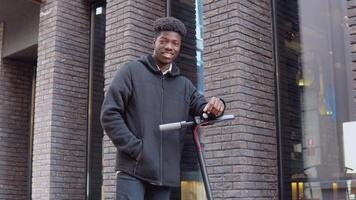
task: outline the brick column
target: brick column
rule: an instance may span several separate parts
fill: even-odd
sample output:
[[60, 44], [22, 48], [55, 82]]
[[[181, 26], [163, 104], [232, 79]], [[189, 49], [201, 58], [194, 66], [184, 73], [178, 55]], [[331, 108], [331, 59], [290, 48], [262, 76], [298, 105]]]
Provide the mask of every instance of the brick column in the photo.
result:
[[35, 107], [34, 141], [33, 152], [33, 174], [32, 199], [85, 199], [86, 157], [88, 78], [90, 7], [88, 1], [76, 0], [68, 1], [48, 0], [41, 4], [38, 44], [38, 60], [36, 86]]
[[277, 146], [275, 112], [275, 95], [272, 36], [271, 0], [257, 1], [239, 0], [231, 1], [223, 0], [219, 1], [209, 0], [204, 0], [204, 40], [205, 84], [207, 96], [221, 96], [226, 102], [227, 107], [226, 114], [233, 114], [238, 117], [235, 121], [222, 125], [217, 125], [207, 129], [205, 135], [207, 164], [212, 183], [214, 196], [218, 199], [277, 199], [278, 193], [277, 176]]
[[[4, 60], [0, 57], [0, 199], [8, 199], [17, 200], [27, 199], [28, 195], [28, 184], [27, 180], [28, 176], [28, 154], [30, 126], [31, 91], [32, 81], [32, 66], [21, 62], [5, 59]], [[4, 25], [0, 23], [0, 56], [1, 53]]]
[[[105, 80], [105, 88], [107, 88], [120, 65], [130, 60], [138, 57], [145, 53], [151, 53], [153, 49], [152, 45], [153, 37], [152, 24], [156, 18], [164, 16], [165, 4], [165, 0], [147, 0], [143, 1], [133, 0], [107, 0], [106, 21], [106, 49], [104, 74]], [[116, 155], [116, 149], [105, 134], [104, 138], [103, 173], [103, 187], [104, 199], [115, 199], [116, 187], [116, 175], [115, 171]]]

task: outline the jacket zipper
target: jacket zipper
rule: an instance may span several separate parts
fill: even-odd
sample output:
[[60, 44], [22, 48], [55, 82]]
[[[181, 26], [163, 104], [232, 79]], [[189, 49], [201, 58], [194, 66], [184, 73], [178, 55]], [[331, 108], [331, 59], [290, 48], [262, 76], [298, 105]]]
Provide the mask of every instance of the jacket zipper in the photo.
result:
[[[163, 146], [162, 133], [160, 133], [160, 185], [162, 185], [163, 176], [162, 155], [163, 157]], [[163, 107], [164, 101], [164, 78], [165, 78], [163, 74], [162, 75], [162, 85], [161, 102], [161, 125], [163, 122], [163, 109], [164, 105]]]

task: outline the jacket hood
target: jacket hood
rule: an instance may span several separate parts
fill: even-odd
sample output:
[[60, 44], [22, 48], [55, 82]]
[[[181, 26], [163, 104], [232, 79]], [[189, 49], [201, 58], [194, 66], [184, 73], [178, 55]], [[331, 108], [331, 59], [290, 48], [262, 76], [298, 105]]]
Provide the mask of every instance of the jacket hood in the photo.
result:
[[[153, 56], [148, 54], [149, 55], [145, 55], [138, 59], [138, 61], [143, 63], [149, 70], [155, 73], [162, 74], [160, 70], [158, 68], [153, 58]], [[172, 70], [166, 74], [172, 76], [176, 76], [180, 75], [180, 71], [176, 64], [173, 61], [172, 64]]]

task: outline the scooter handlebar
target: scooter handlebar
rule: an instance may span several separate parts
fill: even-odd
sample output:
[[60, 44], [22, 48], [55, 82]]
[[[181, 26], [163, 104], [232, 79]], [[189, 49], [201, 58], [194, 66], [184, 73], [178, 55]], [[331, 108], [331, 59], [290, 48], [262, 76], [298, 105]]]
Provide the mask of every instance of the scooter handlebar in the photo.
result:
[[[196, 124], [192, 121], [190, 122], [182, 121], [180, 122], [171, 123], [163, 124], [159, 125], [159, 130], [162, 131], [167, 131], [178, 130], [191, 125]], [[207, 124], [212, 124], [218, 122], [226, 121], [227, 120], [231, 120], [235, 119], [235, 116], [233, 115], [224, 115], [222, 116], [210, 121], [206, 121], [209, 123]]]
[[210, 123], [213, 123], [220, 122], [228, 120], [232, 120], [236, 118], [235, 117], [234, 115], [224, 115], [222, 116], [210, 121], [208, 121], [210, 125]]
[[[159, 125], [160, 132], [161, 131], [167, 131], [178, 130], [182, 128], [182, 122], [177, 122], [175, 123], [171, 123]], [[184, 120], [183, 123], [185, 122]]]

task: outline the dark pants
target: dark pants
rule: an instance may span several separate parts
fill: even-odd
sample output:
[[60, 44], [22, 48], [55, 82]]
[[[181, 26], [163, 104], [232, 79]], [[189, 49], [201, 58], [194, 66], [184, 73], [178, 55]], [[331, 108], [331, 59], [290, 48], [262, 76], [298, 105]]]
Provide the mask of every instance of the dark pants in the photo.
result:
[[116, 199], [119, 200], [169, 200], [170, 198], [170, 189], [169, 187], [153, 185], [141, 180], [122, 172], [118, 173], [117, 180], [117, 192]]

